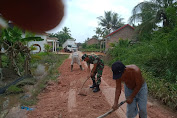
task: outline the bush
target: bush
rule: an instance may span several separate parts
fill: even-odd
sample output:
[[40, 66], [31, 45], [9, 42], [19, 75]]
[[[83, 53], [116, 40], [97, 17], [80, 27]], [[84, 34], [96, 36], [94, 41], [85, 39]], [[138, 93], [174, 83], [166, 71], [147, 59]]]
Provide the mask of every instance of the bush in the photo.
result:
[[152, 74], [152, 73], [147, 72], [143, 71], [143, 75], [146, 80], [148, 88], [149, 94], [154, 97], [158, 99], [163, 103], [168, 106], [174, 109], [176, 109], [177, 107], [177, 96], [176, 98], [177, 94], [177, 82], [175, 83], [170, 83], [166, 81], [166, 79], [153, 78], [155, 77]]
[[130, 45], [127, 40], [127, 43], [125, 40], [121, 40], [117, 46], [116, 44], [114, 48], [108, 50], [108, 56], [110, 56], [113, 58], [107, 63], [110, 65], [114, 62], [118, 60], [122, 61], [125, 65], [134, 64], [140, 67], [140, 69], [144, 71], [146, 74], [148, 87], [151, 95], [162, 101], [165, 104], [173, 108], [177, 107], [177, 103], [176, 105], [177, 97], [176, 99], [177, 93], [177, 74], [176, 76], [177, 70], [177, 65], [176, 61], [177, 57], [177, 47], [176, 49], [177, 39], [173, 40], [170, 38], [176, 35], [173, 31], [169, 33], [163, 32], [163, 30], [155, 32], [151, 35], [152, 39], [150, 40], [143, 40], [139, 43], [134, 43], [136, 44]]
[[59, 51], [63, 49], [63, 47], [59, 47], [58, 49]]
[[1, 56], [2, 60], [2, 67], [7, 68], [9, 63], [10, 63], [10, 61], [6, 55], [3, 55]]
[[53, 47], [47, 44], [44, 44], [45, 52], [49, 52], [52, 48]]
[[82, 50], [84, 52], [99, 52], [104, 50], [102, 48], [100, 51], [100, 45], [98, 44], [93, 44], [88, 46], [87, 44], [83, 44], [82, 47], [81, 51]]

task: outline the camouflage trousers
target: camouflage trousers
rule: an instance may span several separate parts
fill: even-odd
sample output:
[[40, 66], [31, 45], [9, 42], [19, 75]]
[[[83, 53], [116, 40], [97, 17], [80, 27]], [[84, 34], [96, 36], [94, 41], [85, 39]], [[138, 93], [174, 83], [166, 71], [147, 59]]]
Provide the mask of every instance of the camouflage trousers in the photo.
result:
[[94, 76], [91, 77], [93, 81], [95, 81], [95, 77], [97, 73], [97, 77], [96, 84], [99, 85], [100, 85], [101, 81], [102, 74], [104, 67], [104, 63], [99, 63], [96, 69], [96, 72], [94, 72]]

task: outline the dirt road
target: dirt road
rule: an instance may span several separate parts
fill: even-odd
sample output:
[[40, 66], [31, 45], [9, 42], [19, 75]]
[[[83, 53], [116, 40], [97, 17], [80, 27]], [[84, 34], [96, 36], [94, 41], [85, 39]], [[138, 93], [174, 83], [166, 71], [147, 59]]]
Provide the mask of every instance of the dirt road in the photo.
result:
[[[58, 78], [58, 83], [53, 82], [49, 82], [47, 87], [45, 89], [38, 97], [39, 101], [35, 107], [35, 111], [29, 111], [27, 114], [28, 118], [95, 118], [103, 114], [109, 110], [113, 104], [115, 87], [115, 82], [112, 78], [112, 73], [110, 67], [106, 66], [105, 67], [103, 72], [102, 81], [101, 86], [100, 84], [101, 91], [94, 93], [91, 91], [93, 90], [88, 87], [92, 84], [91, 79], [88, 80], [84, 86], [82, 90], [82, 92], [86, 94], [88, 96], [84, 96], [78, 95], [78, 93], [82, 85], [86, 78], [87, 74], [85, 63], [86, 62], [82, 62], [84, 69], [82, 72], [77, 64], [74, 65], [73, 72], [70, 71], [70, 65], [71, 59], [67, 59], [59, 68], [58, 70], [61, 74]], [[151, 118], [177, 118], [176, 114], [164, 108], [155, 102], [149, 101], [148, 104], [148, 117]], [[125, 103], [122, 107], [105, 118], [126, 118], [125, 112], [126, 110], [126, 105]], [[122, 100], [126, 99], [124, 98], [123, 89], [122, 91], [122, 95], [120, 99]]]

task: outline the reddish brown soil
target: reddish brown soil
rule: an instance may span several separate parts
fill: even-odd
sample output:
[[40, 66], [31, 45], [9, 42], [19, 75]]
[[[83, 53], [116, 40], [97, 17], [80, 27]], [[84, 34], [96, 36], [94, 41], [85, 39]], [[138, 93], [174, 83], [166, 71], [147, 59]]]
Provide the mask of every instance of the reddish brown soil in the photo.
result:
[[[114, 90], [115, 86], [115, 82], [112, 78], [112, 73], [110, 67], [106, 66], [104, 68], [101, 86], [101, 91], [94, 93], [91, 91], [93, 90], [88, 87], [92, 84], [90, 79], [86, 82], [81, 92], [82, 93], [86, 94], [88, 96], [84, 96], [78, 95], [78, 94], [83, 83], [86, 79], [87, 73], [85, 64], [82, 62], [83, 67], [84, 65], [84, 69], [82, 72], [77, 64], [74, 65], [73, 72], [70, 71], [70, 65], [71, 59], [67, 59], [58, 69], [61, 74], [58, 78], [58, 83], [53, 82], [49, 82], [46, 88], [45, 89], [38, 97], [39, 100], [36, 106], [34, 111], [31, 111], [27, 114], [29, 118], [95, 118], [103, 114], [109, 110], [110, 110], [112, 103], [109, 101], [114, 100], [114, 96], [111, 94], [115, 92], [111, 89], [113, 88]], [[150, 101], [148, 103], [148, 117], [153, 118], [177, 118], [177, 114], [174, 113], [164, 108], [157, 103]], [[120, 111], [122, 109], [118, 109], [118, 113], [114, 112], [106, 117], [107, 118], [116, 118], [121, 117], [117, 114], [121, 114]], [[109, 92], [108, 90], [106, 94], [106, 87], [108, 88], [109, 86]], [[120, 116], [122, 117], [126, 117], [125, 116], [124, 110], [124, 115]], [[124, 105], [125, 109], [126, 105]], [[122, 96], [124, 96], [123, 93]]]

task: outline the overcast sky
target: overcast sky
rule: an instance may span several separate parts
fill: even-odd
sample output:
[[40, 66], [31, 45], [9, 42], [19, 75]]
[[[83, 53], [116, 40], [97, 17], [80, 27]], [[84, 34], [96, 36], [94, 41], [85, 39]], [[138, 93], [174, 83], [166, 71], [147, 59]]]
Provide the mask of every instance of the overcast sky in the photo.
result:
[[70, 29], [72, 37], [76, 39], [76, 43], [84, 43], [87, 38], [91, 38], [94, 34], [95, 36], [95, 31], [94, 31], [98, 25], [98, 21], [97, 17], [102, 16], [104, 16], [104, 11], [111, 11], [119, 14], [124, 20], [125, 24], [129, 23], [128, 22], [129, 17], [132, 15], [132, 10], [136, 5], [145, 0], [62, 0], [64, 1], [65, 9], [65, 15], [62, 20], [62, 21], [57, 27], [52, 30], [49, 31], [49, 33], [56, 33], [62, 30], [63, 27], [67, 27]]

